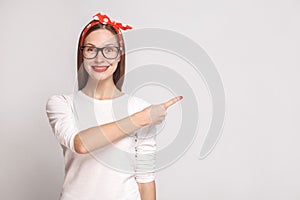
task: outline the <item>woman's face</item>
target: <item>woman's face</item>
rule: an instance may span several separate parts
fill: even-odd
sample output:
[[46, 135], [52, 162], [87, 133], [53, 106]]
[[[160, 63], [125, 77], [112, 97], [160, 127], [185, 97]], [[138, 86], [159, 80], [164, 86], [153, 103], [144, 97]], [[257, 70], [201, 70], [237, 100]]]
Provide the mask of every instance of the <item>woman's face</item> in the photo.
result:
[[[84, 67], [88, 74], [89, 74], [89, 78], [96, 80], [104, 80], [112, 78], [113, 74], [117, 68], [118, 64], [120, 60], [121, 52], [119, 52], [117, 57], [113, 59], [109, 59], [104, 57], [104, 56], [100, 50], [95, 58], [89, 59], [84, 58], [83, 63], [84, 63]], [[105, 55], [113, 55], [115, 50], [114, 46], [119, 47], [118, 42], [115, 35], [108, 30], [104, 29], [99, 29], [90, 33], [85, 39], [84, 46], [88, 46], [83, 51], [88, 54], [90, 53], [91, 55], [97, 51], [93, 47], [101, 48], [106, 47], [103, 51]]]

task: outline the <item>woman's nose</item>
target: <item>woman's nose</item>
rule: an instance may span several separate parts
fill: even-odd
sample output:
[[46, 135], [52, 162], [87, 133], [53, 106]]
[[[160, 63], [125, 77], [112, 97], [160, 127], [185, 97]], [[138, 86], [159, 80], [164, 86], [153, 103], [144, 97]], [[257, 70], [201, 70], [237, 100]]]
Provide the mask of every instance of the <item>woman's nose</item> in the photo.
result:
[[97, 56], [95, 58], [97, 62], [101, 61], [105, 61], [106, 60], [101, 51], [102, 50], [99, 50]]

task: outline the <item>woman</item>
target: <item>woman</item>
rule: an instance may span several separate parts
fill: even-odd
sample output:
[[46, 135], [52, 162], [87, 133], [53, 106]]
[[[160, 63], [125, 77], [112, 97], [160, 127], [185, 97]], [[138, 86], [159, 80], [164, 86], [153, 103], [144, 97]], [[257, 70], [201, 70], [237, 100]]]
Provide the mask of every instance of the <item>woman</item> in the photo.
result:
[[[132, 97], [122, 92], [123, 77], [125, 72], [125, 47], [120, 29], [126, 30], [132, 27], [119, 23], [113, 22], [105, 15], [98, 13], [90, 23], [86, 25], [81, 34], [78, 45], [78, 92], [67, 95], [52, 95], [47, 102], [46, 109], [50, 124], [56, 137], [62, 146], [65, 162], [65, 177], [60, 199], [64, 200], [156, 200], [156, 193], [154, 171], [156, 143], [155, 134], [149, 137], [143, 137], [151, 132], [155, 132], [155, 124], [159, 124], [164, 120], [167, 108], [181, 99], [182, 96], [174, 98], [164, 103], [157, 105], [152, 105], [137, 97]], [[126, 102], [129, 113], [115, 117], [112, 112], [118, 105], [124, 106]], [[118, 159], [119, 153], [115, 153], [116, 149], [131, 153], [125, 156], [127, 160]], [[133, 173], [125, 173], [116, 169], [117, 163], [122, 163], [117, 166]], [[97, 158], [110, 164], [108, 166], [101, 162]], [[92, 106], [94, 112], [86, 112]]]

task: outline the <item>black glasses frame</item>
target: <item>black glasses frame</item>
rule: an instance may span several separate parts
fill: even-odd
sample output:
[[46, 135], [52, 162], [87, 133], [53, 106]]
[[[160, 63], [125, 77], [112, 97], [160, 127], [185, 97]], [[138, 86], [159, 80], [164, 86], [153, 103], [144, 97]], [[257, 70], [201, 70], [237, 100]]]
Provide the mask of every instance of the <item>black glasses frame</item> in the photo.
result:
[[[101, 51], [102, 54], [104, 58], [112, 60], [117, 58], [118, 57], [120, 52], [122, 49], [120, 47], [116, 46], [106, 46], [101, 48], [93, 46], [83, 45], [85, 46], [81, 46], [80, 49], [82, 52], [84, 48], [87, 47], [91, 47], [97, 49], [96, 55], [92, 58], [87, 58], [83, 55], [85, 54], [82, 54], [84, 58], [89, 59], [93, 59], [97, 57], [99, 51]], [[116, 57], [112, 58], [107, 58], [104, 54], [103, 49], [107, 48], [108, 47], [114, 47], [118, 49], [118, 51]]]

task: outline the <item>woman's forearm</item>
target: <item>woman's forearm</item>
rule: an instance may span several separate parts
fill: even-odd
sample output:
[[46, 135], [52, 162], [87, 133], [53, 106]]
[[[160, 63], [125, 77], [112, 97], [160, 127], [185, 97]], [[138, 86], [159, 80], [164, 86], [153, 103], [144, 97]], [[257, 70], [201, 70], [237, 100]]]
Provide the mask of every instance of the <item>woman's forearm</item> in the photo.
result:
[[156, 188], [155, 181], [151, 181], [153, 182], [145, 183], [138, 183], [139, 191], [141, 196], [141, 200], [156, 200]]
[[76, 152], [83, 154], [93, 151], [122, 138], [127, 136], [134, 131], [138, 130], [140, 128], [149, 124], [145, 118], [143, 117], [142, 113], [139, 112], [124, 118], [117, 121], [89, 128], [79, 132], [74, 139], [74, 147]]

